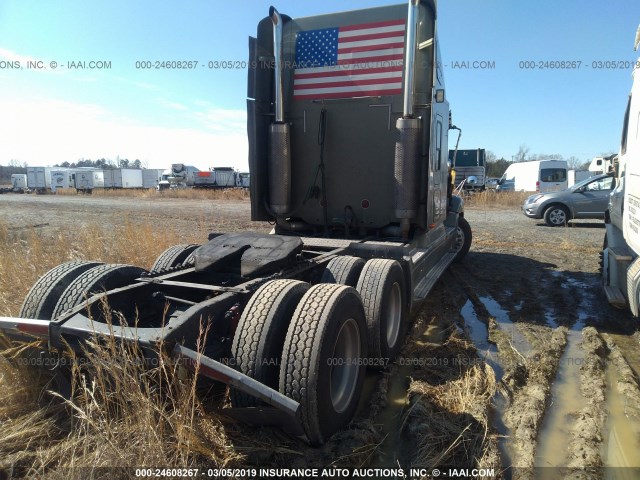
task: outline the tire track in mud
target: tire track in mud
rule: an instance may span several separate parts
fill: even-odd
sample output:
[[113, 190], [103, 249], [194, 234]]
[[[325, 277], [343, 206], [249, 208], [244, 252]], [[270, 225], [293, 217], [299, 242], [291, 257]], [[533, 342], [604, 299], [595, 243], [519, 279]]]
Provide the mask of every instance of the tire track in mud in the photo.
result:
[[[549, 292], [543, 307], [529, 311], [530, 295], [520, 298], [517, 294], [523, 287], [531, 292], [530, 272], [520, 280], [520, 288], [497, 291], [496, 283], [490, 282], [488, 290], [508, 306], [508, 313], [519, 319], [514, 324], [533, 345], [542, 349], [528, 358], [528, 362], [518, 362], [508, 351], [514, 343], [500, 338], [499, 331], [489, 311], [484, 311], [477, 298], [486, 294], [471, 269], [465, 269], [464, 289], [479, 317], [487, 320], [491, 341], [497, 345], [499, 359], [505, 370], [503, 383], [512, 401], [505, 411], [505, 421], [511, 433], [509, 444], [514, 468], [505, 475], [514, 478], [563, 478], [580, 470], [582, 478], [603, 478], [602, 466], [634, 466], [629, 458], [638, 459], [639, 419], [635, 414], [640, 410], [637, 396], [639, 379], [627, 365], [626, 374], [615, 375], [615, 370], [626, 371], [621, 367], [611, 368], [614, 362], [625, 362], [625, 356], [609, 338], [607, 348], [596, 329], [585, 325], [608, 326], [598, 314], [601, 304], [595, 296], [600, 289], [597, 280], [581, 272], [560, 272], [550, 269], [538, 276], [539, 304], [545, 292]], [[633, 345], [638, 346], [638, 332], [632, 337], [616, 336], [619, 341], [624, 339], [626, 356], [632, 356]], [[617, 403], [624, 406], [615, 420], [615, 401], [618, 394], [621, 398]], [[534, 466], [557, 465], [565, 468], [537, 470]], [[550, 463], [546, 455], [554, 451], [555, 458]], [[622, 424], [619, 417], [626, 418], [631, 427]], [[632, 448], [620, 448], [620, 443], [632, 444]], [[619, 391], [612, 391], [612, 385], [617, 385]], [[640, 470], [630, 473], [640, 475]]]

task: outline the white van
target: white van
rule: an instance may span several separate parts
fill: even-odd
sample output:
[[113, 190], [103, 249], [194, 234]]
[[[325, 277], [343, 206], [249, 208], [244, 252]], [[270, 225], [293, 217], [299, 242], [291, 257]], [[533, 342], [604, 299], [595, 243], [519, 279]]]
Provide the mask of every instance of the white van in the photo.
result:
[[507, 169], [499, 181], [497, 191], [514, 191], [537, 192], [546, 192], [563, 190], [568, 187], [568, 166], [566, 160], [537, 160], [539, 161], [520, 162], [511, 164]]

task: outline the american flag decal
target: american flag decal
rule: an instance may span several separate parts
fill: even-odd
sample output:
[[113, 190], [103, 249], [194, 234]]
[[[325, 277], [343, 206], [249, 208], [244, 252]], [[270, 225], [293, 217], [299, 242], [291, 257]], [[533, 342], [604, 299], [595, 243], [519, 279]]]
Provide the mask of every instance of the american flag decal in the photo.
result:
[[319, 99], [360, 97], [398, 94], [402, 93], [402, 85], [405, 20], [397, 20], [298, 32], [296, 40], [294, 83], [294, 99]]

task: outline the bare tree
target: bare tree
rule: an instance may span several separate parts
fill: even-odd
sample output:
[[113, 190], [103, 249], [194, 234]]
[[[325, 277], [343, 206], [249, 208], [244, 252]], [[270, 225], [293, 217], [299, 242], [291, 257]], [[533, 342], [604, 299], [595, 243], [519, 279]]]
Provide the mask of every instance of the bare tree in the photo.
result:
[[513, 157], [513, 161], [516, 162], [523, 162], [527, 160], [530, 149], [525, 144], [521, 144], [519, 147], [517, 154]]
[[574, 169], [578, 170], [582, 168], [585, 162], [575, 156], [572, 156], [567, 159], [567, 164], [569, 169]]

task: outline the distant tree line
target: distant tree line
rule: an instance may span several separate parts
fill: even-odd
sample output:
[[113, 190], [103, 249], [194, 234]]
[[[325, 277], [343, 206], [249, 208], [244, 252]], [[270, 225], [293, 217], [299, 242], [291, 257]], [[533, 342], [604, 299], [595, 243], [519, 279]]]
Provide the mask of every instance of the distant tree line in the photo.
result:
[[[486, 173], [487, 177], [501, 177], [511, 163], [539, 160], [566, 160], [568, 165], [569, 169], [582, 170], [587, 170], [591, 160], [582, 160], [574, 156], [565, 159], [561, 154], [531, 154], [529, 148], [525, 145], [520, 145], [517, 153], [510, 160], [503, 158], [498, 158], [492, 151], [486, 150]], [[606, 156], [614, 152], [604, 152], [599, 156]]]
[[0, 184], [11, 184], [11, 174], [26, 174], [27, 164], [20, 165], [16, 160], [11, 160], [8, 166], [0, 166]]
[[70, 162], [66, 161], [53, 166], [58, 167], [68, 168], [89, 167], [103, 169], [128, 168], [135, 169], [140, 169], [144, 167], [143, 163], [138, 159], [131, 161], [125, 158], [123, 159], [118, 158], [114, 161], [109, 159], [102, 158], [95, 160], [81, 158], [76, 162]]

